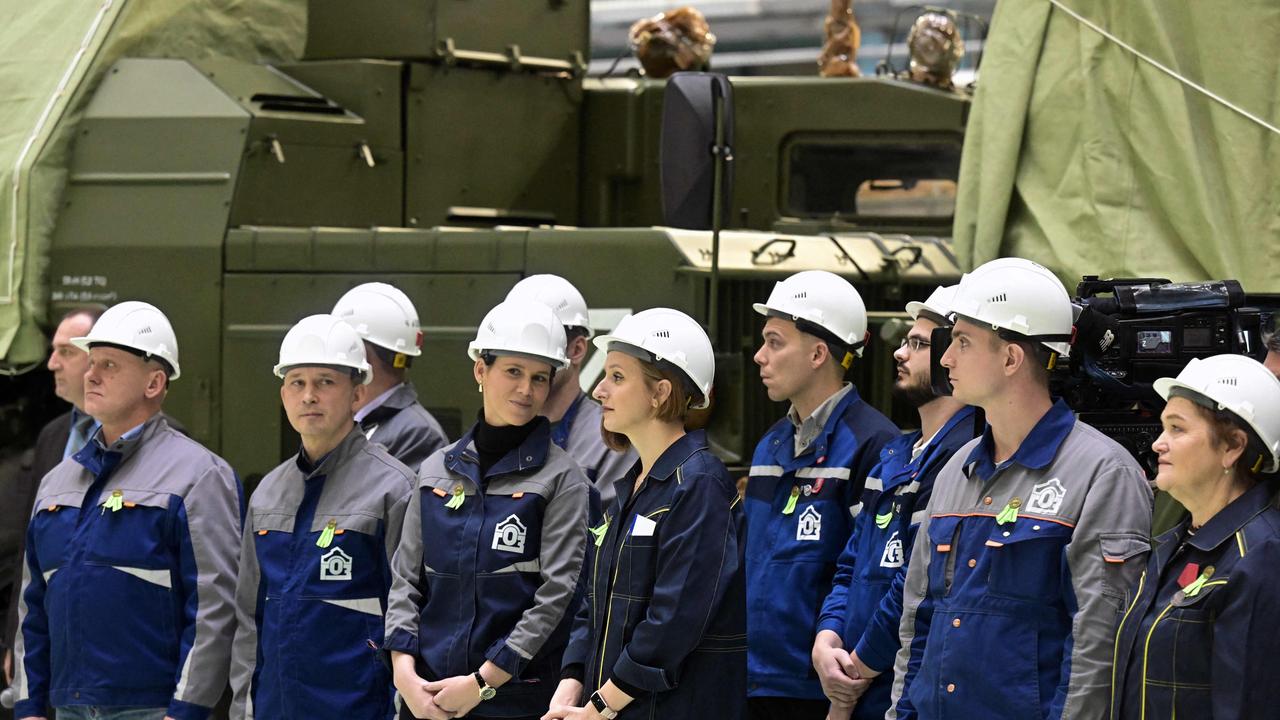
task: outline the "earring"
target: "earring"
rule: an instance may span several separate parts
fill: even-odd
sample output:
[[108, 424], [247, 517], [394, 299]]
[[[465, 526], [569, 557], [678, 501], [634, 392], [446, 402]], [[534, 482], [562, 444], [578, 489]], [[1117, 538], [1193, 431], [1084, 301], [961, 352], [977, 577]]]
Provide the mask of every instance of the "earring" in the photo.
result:
[[1225, 475], [1229, 475], [1231, 471], [1231, 467], [1224, 467], [1223, 470], [1223, 474]]
[[482, 382], [478, 382], [478, 391], [479, 393], [483, 393], [483, 384]]

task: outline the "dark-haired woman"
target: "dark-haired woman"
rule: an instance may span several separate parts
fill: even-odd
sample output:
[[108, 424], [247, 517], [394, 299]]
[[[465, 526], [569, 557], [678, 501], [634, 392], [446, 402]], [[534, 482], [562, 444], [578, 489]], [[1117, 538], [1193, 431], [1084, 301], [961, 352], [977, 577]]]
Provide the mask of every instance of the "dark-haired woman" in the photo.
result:
[[549, 423], [540, 413], [556, 369], [566, 367], [564, 327], [551, 309], [537, 302], [503, 303], [488, 312], [468, 350], [483, 400], [481, 419], [456, 443], [433, 454], [420, 466], [417, 489], [410, 497], [400, 542], [392, 562], [393, 577], [386, 621], [386, 647], [392, 651], [394, 681], [402, 702], [401, 718], [536, 718], [545, 708], [560, 677], [561, 658], [573, 620], [572, 607], [587, 540], [589, 483], [577, 464], [551, 441]]
[[593, 394], [602, 404], [605, 436], [613, 447], [634, 446], [641, 460], [615, 485], [616, 495], [601, 525], [593, 529], [586, 590], [588, 602], [575, 627], [574, 638], [565, 654], [565, 677], [543, 719], [661, 718], [665, 720], [739, 718], [746, 697], [745, 584], [742, 556], [743, 518], [736, 488], [722, 463], [709, 451], [704, 433], [684, 431], [684, 420], [690, 409], [706, 408], [715, 368], [711, 344], [700, 325], [679, 311], [658, 308], [625, 318], [612, 334], [595, 339], [596, 346], [607, 353], [605, 375]]
[[1241, 355], [1222, 355], [1192, 362], [1176, 377], [1157, 380], [1154, 387], [1168, 402], [1161, 415], [1163, 434], [1152, 444], [1160, 462], [1156, 484], [1187, 508], [1191, 516], [1158, 539], [1150, 561], [1122, 618], [1116, 641], [1111, 714], [1113, 720], [1167, 720], [1181, 718], [1245, 720], [1280, 717], [1280, 685], [1274, 672], [1280, 652], [1280, 512], [1274, 505], [1275, 485], [1262, 474], [1275, 472], [1280, 464], [1280, 383], [1262, 364]]

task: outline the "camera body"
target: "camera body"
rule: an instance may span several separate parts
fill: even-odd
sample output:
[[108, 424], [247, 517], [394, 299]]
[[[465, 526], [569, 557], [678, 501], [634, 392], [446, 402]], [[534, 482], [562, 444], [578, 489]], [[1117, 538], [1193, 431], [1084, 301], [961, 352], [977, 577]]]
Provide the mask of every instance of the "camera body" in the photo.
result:
[[1129, 450], [1153, 477], [1157, 466], [1151, 445], [1161, 432], [1159, 415], [1164, 403], [1151, 387], [1157, 378], [1175, 376], [1193, 359], [1227, 353], [1247, 355], [1261, 361], [1266, 354], [1262, 334], [1264, 311], [1249, 304], [1250, 299], [1236, 280], [1182, 283], [1156, 278], [1129, 278], [1102, 280], [1095, 276], [1085, 276], [1077, 288], [1076, 336], [1070, 359], [1051, 379], [1055, 395], [1063, 396], [1084, 422], [1095, 427]]

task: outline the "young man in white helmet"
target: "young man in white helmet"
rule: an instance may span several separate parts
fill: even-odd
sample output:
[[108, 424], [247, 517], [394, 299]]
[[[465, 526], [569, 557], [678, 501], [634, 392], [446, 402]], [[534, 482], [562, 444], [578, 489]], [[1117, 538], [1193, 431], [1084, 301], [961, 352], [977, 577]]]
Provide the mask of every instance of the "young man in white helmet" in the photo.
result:
[[17, 718], [43, 718], [51, 705], [60, 718], [105, 718], [205, 720], [226, 684], [234, 616], [233, 601], [240, 532], [240, 486], [229, 466], [213, 453], [171, 428], [159, 412], [170, 382], [179, 378], [178, 345], [168, 318], [151, 304], [129, 301], [108, 309], [87, 334], [71, 341], [89, 353], [84, 408], [99, 424], [86, 445], [49, 472], [41, 482], [28, 531], [19, 638], [16, 648]]
[[937, 288], [925, 302], [910, 302], [905, 308], [914, 321], [894, 355], [898, 373], [892, 389], [894, 397], [918, 409], [920, 430], [895, 437], [881, 450], [878, 463], [870, 472], [854, 518], [854, 530], [839, 560], [829, 596], [824, 600], [812, 652], [814, 668], [832, 705], [829, 717], [842, 719], [881, 720], [889, 707], [893, 662], [899, 646], [898, 632], [902, 609], [901, 590], [907, 568], [906, 557], [930, 497], [936, 475], [958, 449], [980, 432], [979, 418], [972, 407], [934, 390], [930, 361], [930, 345], [934, 329], [949, 327], [950, 304], [956, 290], [954, 286]]
[[766, 318], [762, 346], [754, 357], [771, 400], [790, 402], [790, 411], [763, 436], [755, 451], [745, 497], [748, 618], [748, 718], [756, 719], [823, 718], [829, 705], [811, 665], [812, 641], [816, 633], [818, 611], [831, 585], [836, 562], [852, 531], [852, 520], [869, 470], [876, 464], [881, 448], [900, 432], [886, 417], [862, 400], [844, 374], [869, 340], [865, 307], [856, 289], [845, 279], [824, 271], [803, 271], [777, 283], [766, 302], [753, 305]]
[[552, 441], [577, 461], [599, 492], [603, 506], [607, 507], [614, 497], [613, 483], [627, 472], [637, 459], [635, 451], [630, 448], [622, 452], [611, 449], [604, 442], [601, 425], [602, 407], [583, 391], [580, 384], [582, 366], [587, 354], [591, 333], [586, 302], [578, 290], [564, 278], [549, 274], [527, 276], [510, 290], [505, 300], [522, 302], [535, 301], [550, 306], [564, 325], [567, 339], [566, 354], [570, 365], [557, 373], [542, 412], [552, 423]]
[[1099, 718], [1107, 715], [1116, 624], [1127, 592], [1137, 578], [1149, 547], [1152, 493], [1140, 466], [1120, 445], [1076, 419], [1066, 404], [1049, 396], [1049, 371], [1068, 350], [1073, 331], [1073, 307], [1062, 283], [1047, 269], [1021, 258], [991, 261], [963, 277], [954, 302], [952, 340], [940, 361], [948, 370], [955, 398], [983, 409], [989, 424], [981, 437], [962, 447], [938, 475], [928, 510], [917, 534], [905, 586], [890, 719], [954, 717], [1069, 720]]
[[233, 719], [385, 720], [392, 711], [391, 673], [376, 656], [383, 643], [382, 623], [391, 578], [390, 567], [414, 479], [413, 472], [378, 445], [367, 440], [354, 421], [354, 409], [364, 397], [371, 375], [361, 339], [351, 326], [331, 315], [313, 315], [298, 322], [283, 339], [274, 373], [283, 380], [279, 396], [291, 426], [301, 435], [301, 450], [265, 476], [251, 498], [245, 522], [237, 594], [237, 624], [232, 661]]
[[350, 325], [364, 340], [366, 358], [371, 366], [372, 378], [356, 406], [354, 419], [359, 424], [367, 439], [384, 447], [389, 453], [415, 471], [429, 455], [449, 442], [440, 424], [420, 403], [415, 388], [406, 379], [407, 370], [421, 353], [422, 338], [417, 311], [407, 296], [397, 288], [386, 283], [372, 282], [360, 285], [347, 292], [334, 306], [332, 314]]

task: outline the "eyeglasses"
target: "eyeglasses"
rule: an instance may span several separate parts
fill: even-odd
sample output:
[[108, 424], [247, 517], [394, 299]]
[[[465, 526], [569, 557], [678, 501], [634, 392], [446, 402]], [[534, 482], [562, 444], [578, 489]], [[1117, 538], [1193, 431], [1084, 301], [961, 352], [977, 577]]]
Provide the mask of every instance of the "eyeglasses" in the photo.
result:
[[917, 337], [907, 336], [902, 338], [899, 347], [900, 349], [909, 346], [912, 352], [917, 352], [924, 348], [927, 348], [931, 346], [931, 342]]

